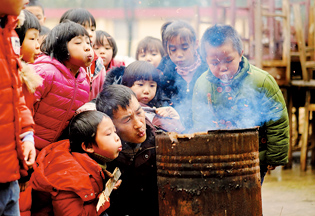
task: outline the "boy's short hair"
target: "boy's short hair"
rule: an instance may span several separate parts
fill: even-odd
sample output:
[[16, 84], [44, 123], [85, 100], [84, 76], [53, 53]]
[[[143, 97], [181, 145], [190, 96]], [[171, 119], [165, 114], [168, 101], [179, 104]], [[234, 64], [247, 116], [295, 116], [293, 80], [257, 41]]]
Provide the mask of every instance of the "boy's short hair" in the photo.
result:
[[27, 30], [31, 29], [35, 29], [41, 32], [41, 26], [38, 20], [35, 15], [34, 15], [30, 12], [27, 10], [22, 10], [21, 13], [24, 13], [24, 22], [21, 26], [16, 28], [15, 30], [18, 35], [18, 36], [20, 40], [20, 44], [22, 45], [25, 38], [25, 37]]
[[120, 106], [122, 109], [126, 109], [129, 105], [132, 98], [132, 96], [136, 98], [135, 94], [131, 89], [127, 87], [122, 85], [118, 85], [114, 84], [115, 85], [104, 86], [104, 88], [99, 94], [97, 97], [96, 102], [96, 109], [106, 114], [111, 118], [113, 118], [113, 116], [114, 112], [118, 110]]
[[71, 21], [66, 21], [63, 23], [59, 24], [52, 29], [47, 36], [41, 45], [41, 51], [45, 54], [51, 57], [56, 59], [60, 62], [62, 63], [70, 58], [70, 57], [67, 45], [69, 41], [73, 38], [77, 36], [85, 36], [89, 37], [89, 35], [85, 28], [79, 24], [75, 23]]
[[43, 5], [38, 1], [40, 0], [29, 0], [29, 2], [26, 6], [26, 7], [37, 6], [41, 8], [43, 15], [45, 14]]
[[192, 42], [196, 42], [196, 34], [194, 29], [188, 22], [181, 20], [176, 20], [178, 21], [169, 22], [165, 23], [161, 28], [162, 40], [163, 45], [166, 52], [169, 53], [168, 45], [169, 41], [178, 36], [180, 36], [180, 38], [182, 38], [190, 40]]
[[239, 35], [235, 29], [232, 26], [228, 25], [219, 25], [217, 24], [207, 29], [206, 30], [203, 35], [201, 41], [201, 55], [204, 59], [206, 58], [206, 54], [205, 45], [207, 43], [212, 46], [214, 47], [218, 47], [222, 45], [227, 42], [227, 40], [231, 41], [234, 49], [241, 55], [243, 50], [242, 41]]
[[115, 58], [116, 55], [118, 51], [118, 48], [114, 39], [111, 35], [104, 31], [100, 30], [99, 30], [97, 31], [96, 32], [96, 36], [95, 45], [100, 46], [104, 46], [104, 38], [105, 36], [108, 41], [109, 45], [111, 46], [113, 50], [113, 54], [112, 59]]
[[70, 146], [71, 152], [74, 152], [85, 153], [81, 145], [83, 142], [86, 147], [91, 147], [91, 145], [96, 143], [96, 139], [95, 141], [98, 126], [103, 119], [105, 116], [105, 118], [109, 118], [106, 114], [98, 111], [86, 111], [80, 113], [74, 117], [71, 121], [69, 125], [69, 136]]
[[61, 16], [59, 23], [65, 22], [63, 21], [65, 20], [69, 20], [79, 24], [83, 26], [87, 25], [86, 24], [87, 22], [90, 26], [91, 27], [95, 27], [96, 29], [96, 23], [95, 19], [91, 13], [88, 10], [80, 8], [75, 8], [67, 11]]
[[160, 52], [161, 56], [161, 57], [165, 56], [165, 51], [163, 47], [162, 43], [160, 39], [149, 36], [147, 36], [139, 42], [136, 51], [136, 60], [139, 60], [138, 55], [143, 52], [145, 52], [143, 53], [149, 52], [152, 50], [156, 50]]

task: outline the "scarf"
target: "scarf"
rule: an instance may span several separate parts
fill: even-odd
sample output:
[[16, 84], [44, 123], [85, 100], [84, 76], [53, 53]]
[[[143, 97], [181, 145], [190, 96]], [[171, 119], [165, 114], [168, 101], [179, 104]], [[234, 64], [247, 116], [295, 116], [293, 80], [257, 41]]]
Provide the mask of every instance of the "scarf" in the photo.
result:
[[197, 59], [191, 66], [183, 67], [178, 66], [175, 68], [178, 74], [182, 76], [183, 77], [187, 76], [193, 72], [200, 66], [201, 62], [200, 56], [197, 52]]

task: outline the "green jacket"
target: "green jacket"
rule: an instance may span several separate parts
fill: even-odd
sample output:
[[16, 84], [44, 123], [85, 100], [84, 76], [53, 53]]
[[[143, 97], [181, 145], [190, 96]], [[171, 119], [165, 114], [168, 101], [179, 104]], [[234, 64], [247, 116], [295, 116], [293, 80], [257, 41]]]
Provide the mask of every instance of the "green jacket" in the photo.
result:
[[230, 128], [247, 128], [256, 126], [260, 126], [259, 133], [259, 139], [260, 165], [283, 165], [287, 163], [288, 159], [289, 137], [289, 123], [286, 105], [282, 93], [273, 77], [269, 73], [258, 68], [250, 64], [246, 58], [242, 57], [238, 71], [230, 83], [224, 83], [214, 76], [209, 70], [202, 74], [195, 84], [193, 95], [193, 116], [194, 130], [199, 131]]

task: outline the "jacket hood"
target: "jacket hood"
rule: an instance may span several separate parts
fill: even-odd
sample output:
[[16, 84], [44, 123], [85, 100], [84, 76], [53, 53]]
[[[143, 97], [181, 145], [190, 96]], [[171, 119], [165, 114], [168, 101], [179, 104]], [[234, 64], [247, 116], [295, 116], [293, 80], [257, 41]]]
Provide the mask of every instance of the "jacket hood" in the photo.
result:
[[[73, 79], [75, 75], [72, 73], [70, 71], [66, 66], [54, 58], [50, 58], [52, 57], [45, 55], [43, 55], [41, 56], [35, 60], [34, 65], [36, 65], [47, 64], [42, 66], [43, 68], [48, 67], [50, 67], [47, 65], [52, 65], [56, 67], [60, 72], [64, 74], [65, 77]], [[82, 79], [86, 79], [86, 72], [84, 68], [80, 67], [79, 70], [78, 74], [76, 79], [80, 80]]]
[[76, 153], [70, 153], [70, 144], [68, 140], [64, 140], [54, 143], [42, 149], [36, 160], [34, 168], [34, 173], [32, 174], [31, 181], [32, 186], [35, 190], [48, 192], [54, 195], [58, 195], [58, 190], [69, 191], [76, 193], [79, 196], [85, 201], [91, 200], [95, 199], [95, 193], [90, 193], [95, 191], [94, 190], [90, 180], [90, 174], [99, 175], [99, 177], [104, 179], [104, 174], [100, 175], [102, 171], [101, 167], [86, 154]]
[[37, 87], [43, 84], [43, 78], [35, 72], [34, 68], [30, 65], [24, 62], [22, 62], [22, 68], [19, 72], [22, 82], [26, 85], [28, 90], [30, 93], [34, 93]]
[[117, 84], [121, 84], [122, 82], [122, 76], [124, 75], [125, 69], [127, 67], [123, 66], [119, 66], [121, 67], [115, 67], [113, 68], [109, 71], [108, 72], [106, 76], [106, 79], [104, 83], [104, 87], [108, 85]]

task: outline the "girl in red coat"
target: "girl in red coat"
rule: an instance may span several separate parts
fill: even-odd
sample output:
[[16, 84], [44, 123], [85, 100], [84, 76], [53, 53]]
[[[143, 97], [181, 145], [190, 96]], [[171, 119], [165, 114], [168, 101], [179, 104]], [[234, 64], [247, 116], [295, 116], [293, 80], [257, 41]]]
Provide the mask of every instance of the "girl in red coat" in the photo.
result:
[[36, 59], [34, 65], [36, 71], [43, 79], [43, 84], [36, 89], [35, 96], [34, 110], [35, 130], [35, 145], [37, 150], [40, 150], [52, 142], [56, 142], [68, 124], [70, 120], [74, 115], [75, 111], [89, 100], [90, 87], [86, 77], [86, 71], [83, 69], [87, 67], [92, 63], [93, 57], [93, 53], [88, 32], [80, 25], [70, 21], [60, 24], [51, 30], [42, 44], [41, 49], [44, 55]]
[[[70, 124], [69, 140], [64, 140], [50, 145], [43, 149], [38, 156], [36, 162], [31, 180], [33, 190], [32, 215], [66, 215], [99, 215], [109, 206], [107, 202], [97, 213], [96, 207], [98, 200], [98, 195], [104, 190], [105, 180], [104, 171], [106, 168], [106, 163], [116, 158], [122, 149], [122, 145], [112, 121], [107, 115], [97, 111], [87, 111], [81, 113], [74, 117]], [[116, 186], [121, 185], [119, 181]]]

